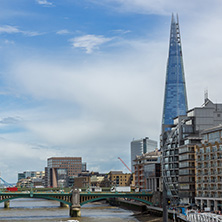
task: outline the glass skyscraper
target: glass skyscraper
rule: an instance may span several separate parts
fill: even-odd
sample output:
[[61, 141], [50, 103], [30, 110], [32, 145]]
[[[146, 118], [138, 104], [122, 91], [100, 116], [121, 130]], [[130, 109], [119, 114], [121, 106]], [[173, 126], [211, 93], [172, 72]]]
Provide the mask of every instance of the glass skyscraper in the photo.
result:
[[169, 53], [167, 67], [166, 77], [165, 94], [163, 112], [163, 117], [162, 122], [163, 132], [168, 130], [173, 123], [173, 118], [174, 118], [180, 115], [185, 115], [188, 108], [187, 105], [187, 99], [185, 81], [183, 63], [180, 32], [179, 27], [178, 15], [176, 22], [173, 14], [172, 16], [171, 25], [170, 38], [169, 49]]
[[[174, 118], [179, 117], [178, 122], [182, 121], [188, 109], [187, 103], [187, 99], [185, 81], [183, 62], [182, 54], [181, 39], [180, 35], [178, 15], [176, 19], [172, 14], [170, 35], [169, 50], [166, 75], [164, 102], [162, 122], [162, 131], [160, 145], [161, 143], [162, 159], [162, 167], [163, 189], [163, 206], [164, 212], [163, 217], [166, 222], [167, 200], [171, 199], [170, 200], [171, 204], [179, 204], [179, 196], [178, 192], [179, 184], [178, 178], [179, 172], [179, 152], [178, 147], [180, 146], [177, 135], [181, 134], [177, 129], [177, 124], [174, 128]], [[175, 122], [176, 125], [176, 119]]]

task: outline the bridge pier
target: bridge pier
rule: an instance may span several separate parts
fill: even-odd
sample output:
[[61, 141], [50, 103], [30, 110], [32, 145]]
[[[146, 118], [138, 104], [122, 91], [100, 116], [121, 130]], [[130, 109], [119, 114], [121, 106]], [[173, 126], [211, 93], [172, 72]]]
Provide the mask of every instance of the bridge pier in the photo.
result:
[[79, 189], [77, 189], [73, 188], [72, 197], [72, 206], [70, 208], [70, 216], [73, 217], [79, 217], [81, 216], [81, 212], [80, 207], [81, 209], [80, 202], [80, 194]]
[[10, 206], [10, 201], [8, 200], [9, 201], [5, 201], [4, 204], [4, 208], [9, 208]]
[[81, 213], [80, 206], [71, 206], [70, 209], [70, 217], [81, 217]]

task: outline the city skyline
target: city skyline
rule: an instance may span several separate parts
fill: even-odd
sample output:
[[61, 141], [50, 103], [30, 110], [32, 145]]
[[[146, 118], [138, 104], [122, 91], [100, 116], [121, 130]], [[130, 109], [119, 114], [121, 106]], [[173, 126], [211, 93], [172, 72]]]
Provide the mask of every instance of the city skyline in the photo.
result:
[[219, 28], [222, 23], [222, 18], [220, 14], [222, 6], [220, 2], [205, 3], [198, 1], [188, 1], [184, 2], [172, 1], [167, 4], [163, 1], [156, 3], [152, 1], [124, 0], [106, 0], [102, 1], [92, 0], [73, 1], [67, 0], [60, 1], [40, 0], [2, 0], [0, 10], [0, 64], [1, 69], [0, 84], [1, 88], [0, 119], [0, 157], [0, 171], [3, 178], [9, 182], [14, 182], [17, 173], [27, 170], [40, 170], [44, 168], [47, 158], [55, 156], [81, 156], [91, 170], [103, 172], [118, 169], [127, 171], [118, 158], [120, 156], [130, 166], [130, 143], [133, 138], [137, 139], [145, 137], [158, 141], [161, 130], [161, 124], [163, 105], [164, 85], [168, 52], [171, 16], [173, 12], [179, 14], [182, 37], [183, 57], [185, 65], [186, 82], [189, 104], [189, 108], [202, 105], [204, 98], [204, 90], [208, 89], [210, 99], [219, 103], [222, 99], [220, 94], [221, 66], [221, 41]]

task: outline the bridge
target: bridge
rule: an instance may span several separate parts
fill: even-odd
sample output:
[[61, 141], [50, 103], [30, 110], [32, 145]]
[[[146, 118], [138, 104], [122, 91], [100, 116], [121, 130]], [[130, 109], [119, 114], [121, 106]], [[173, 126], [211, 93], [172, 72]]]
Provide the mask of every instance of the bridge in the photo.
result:
[[142, 202], [148, 205], [152, 205], [151, 201], [152, 193], [141, 193], [131, 192], [127, 193], [107, 192], [81, 192], [80, 193], [78, 189], [73, 189], [73, 191], [71, 192], [35, 192], [31, 191], [21, 192], [0, 192], [0, 203], [4, 202], [4, 206], [5, 208], [9, 208], [9, 201], [14, 199], [23, 198], [31, 198], [36, 199], [34, 198], [42, 199], [60, 201], [61, 205], [65, 205], [69, 206], [70, 210], [70, 216], [73, 217], [77, 217], [81, 216], [81, 212], [80, 210], [82, 205], [92, 202], [103, 200], [111, 198], [126, 198]]

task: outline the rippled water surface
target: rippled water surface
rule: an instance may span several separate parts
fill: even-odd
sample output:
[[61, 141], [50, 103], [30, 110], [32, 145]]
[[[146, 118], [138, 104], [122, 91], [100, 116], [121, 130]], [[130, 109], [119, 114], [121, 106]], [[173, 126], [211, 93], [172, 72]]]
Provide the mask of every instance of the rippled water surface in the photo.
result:
[[124, 210], [116, 207], [109, 206], [108, 204], [100, 203], [89, 204], [85, 205], [81, 208], [81, 212], [82, 216], [79, 218], [69, 218], [69, 208], [62, 208], [57, 201], [49, 201], [38, 199], [39, 200], [25, 199], [18, 199], [10, 201], [10, 209], [4, 209], [4, 204], [0, 202], [0, 221], [25, 221], [25, 222], [29, 221], [36, 222], [34, 221], [42, 222], [46, 221], [47, 222], [51, 221], [58, 222], [67, 222], [70, 220], [77, 220], [80, 222], [134, 222], [139, 221], [133, 217], [133, 211]]

